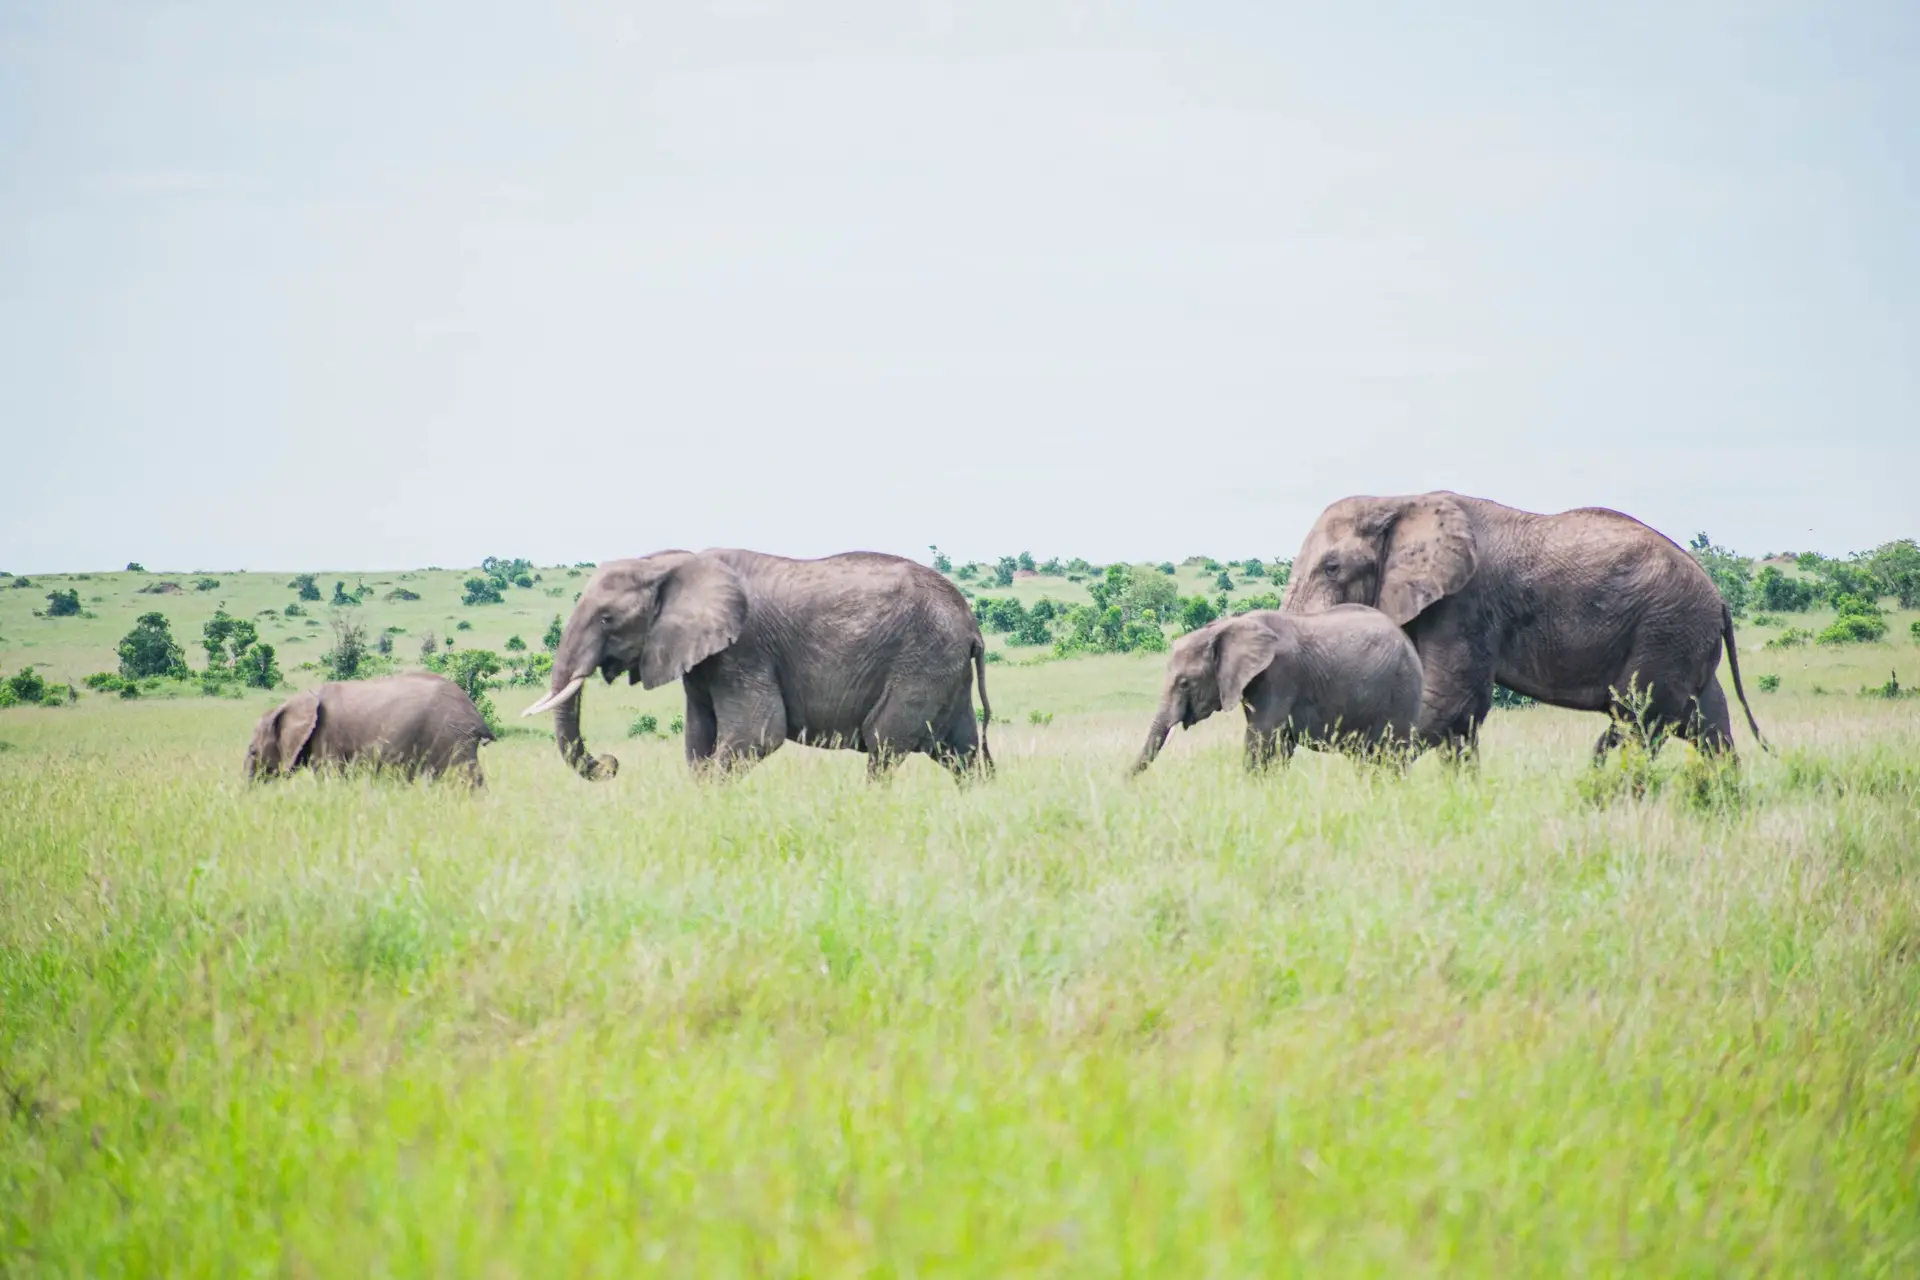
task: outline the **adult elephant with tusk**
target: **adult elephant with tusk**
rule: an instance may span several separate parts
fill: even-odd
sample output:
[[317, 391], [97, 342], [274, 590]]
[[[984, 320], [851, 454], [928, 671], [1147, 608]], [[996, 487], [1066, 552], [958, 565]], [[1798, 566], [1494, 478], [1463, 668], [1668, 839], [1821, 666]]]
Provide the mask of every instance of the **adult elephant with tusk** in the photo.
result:
[[1679, 545], [1637, 520], [1611, 509], [1583, 508], [1546, 516], [1447, 491], [1408, 496], [1345, 498], [1325, 508], [1297, 555], [1282, 608], [1289, 613], [1317, 613], [1347, 602], [1374, 605], [1404, 629], [1418, 651], [1424, 675], [1420, 737], [1459, 751], [1471, 750], [1491, 704], [1494, 683], [1552, 705], [1610, 713], [1611, 723], [1594, 748], [1596, 760], [1620, 742], [1624, 727], [1676, 733], [1713, 752], [1732, 750], [1730, 708], [1716, 672], [1723, 647], [1750, 729], [1761, 740], [1741, 685], [1730, 613], [1704, 570]]
[[[649, 689], [680, 679], [685, 695], [685, 750], [690, 766], [726, 769], [749, 765], [787, 740], [864, 751], [872, 774], [882, 773], [902, 754], [926, 753], [963, 778], [970, 770], [991, 770], [983, 729], [989, 720], [983, 638], [966, 601], [944, 576], [904, 558], [865, 552], [802, 560], [720, 548], [696, 553], [674, 550], [602, 564], [581, 594], [555, 653], [551, 692], [523, 714], [554, 710], [561, 756], [587, 779], [613, 777], [618, 760], [588, 753], [579, 730], [583, 686], [596, 671], [609, 683], [622, 674]], [[976, 723], [970, 691], [977, 674], [982, 712]]]

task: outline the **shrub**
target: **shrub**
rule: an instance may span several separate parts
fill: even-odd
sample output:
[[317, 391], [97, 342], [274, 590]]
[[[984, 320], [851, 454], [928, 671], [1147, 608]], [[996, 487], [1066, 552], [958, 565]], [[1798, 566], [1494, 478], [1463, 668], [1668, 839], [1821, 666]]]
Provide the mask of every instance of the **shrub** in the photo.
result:
[[490, 579], [478, 577], [470, 577], [464, 583], [465, 593], [461, 602], [468, 606], [502, 603], [504, 598], [500, 588]]
[[404, 602], [417, 601], [422, 598], [418, 593], [406, 588], [397, 588], [387, 593], [384, 599], [389, 602]]
[[1217, 618], [1218, 614], [1213, 605], [1205, 596], [1197, 595], [1181, 601], [1179, 620], [1183, 633], [1189, 633], [1207, 625]]
[[1714, 546], [1705, 532], [1700, 532], [1689, 542], [1689, 551], [1707, 574], [1733, 616], [1738, 617], [1744, 613], [1751, 592], [1752, 570], [1748, 560], [1722, 547]]
[[321, 657], [320, 666], [335, 680], [352, 680], [361, 677], [368, 655], [366, 628], [350, 615], [336, 613], [330, 620], [335, 642], [333, 649]]
[[1767, 693], [1777, 692], [1780, 688], [1781, 680], [1779, 674], [1761, 674], [1757, 681], [1757, 687], [1760, 692]]
[[1766, 642], [1766, 647], [1772, 649], [1785, 649], [1803, 646], [1813, 639], [1813, 632], [1802, 628], [1788, 628]]
[[347, 607], [356, 606], [360, 603], [357, 595], [345, 592], [343, 581], [336, 581], [333, 588], [333, 594], [329, 602], [332, 607]]
[[514, 686], [536, 687], [546, 683], [551, 674], [553, 662], [552, 656], [545, 653], [535, 653], [523, 660], [518, 660], [508, 663], [512, 673], [507, 683]]
[[466, 620], [461, 620], [456, 625], [456, 630], [461, 631], [467, 631], [471, 630], [471, 622]]
[[560, 616], [556, 614], [551, 621], [542, 638], [543, 647], [550, 653], [556, 652], [563, 637], [563, 625]]
[[276, 663], [276, 654], [273, 645], [262, 642], [255, 644], [236, 657], [234, 664], [234, 676], [245, 686], [263, 689], [273, 689], [282, 683], [282, 674]]
[[47, 596], [49, 603], [46, 613], [47, 617], [58, 617], [79, 616], [82, 611], [77, 589], [70, 589], [63, 591], [56, 589]]
[[929, 543], [932, 567], [935, 571], [944, 575], [950, 573], [952, 569], [950, 557], [936, 546]]
[[511, 652], [523, 652], [527, 646], [520, 636], [516, 634], [511, 636], [505, 641], [504, 648]]
[[289, 603], [283, 611], [285, 617], [300, 617], [305, 616], [305, 611], [299, 603]]
[[85, 677], [82, 683], [88, 688], [96, 692], [117, 692], [127, 683], [118, 673], [106, 672], [96, 672]]
[[1920, 608], [1920, 544], [1911, 539], [1902, 539], [1882, 544], [1868, 557], [1867, 566], [1880, 594], [1896, 596], [1900, 609]]
[[1816, 602], [1820, 593], [1816, 584], [1801, 578], [1789, 577], [1773, 564], [1762, 567], [1753, 584], [1753, 596], [1760, 608], [1771, 613], [1807, 611]]
[[1038, 726], [1049, 725], [1053, 718], [1053, 714], [1035, 709], [1028, 712], [1028, 724]]
[[32, 581], [29, 577], [21, 576], [14, 579], [10, 585], [13, 588], [19, 588], [24, 589], [33, 587]]
[[651, 714], [639, 714], [630, 723], [627, 736], [631, 738], [642, 737], [652, 738], [661, 736], [659, 732], [659, 723], [657, 717]]
[[230, 672], [239, 658], [258, 640], [257, 629], [251, 621], [232, 618], [221, 608], [203, 627], [203, 647], [206, 652], [209, 673], [220, 675]]
[[502, 664], [497, 654], [485, 649], [469, 649], [445, 655], [439, 664], [440, 672], [462, 688], [477, 704], [490, 684], [491, 678], [501, 672]]
[[1765, 627], [1780, 626], [1783, 620], [1778, 615], [1767, 613], [1761, 613], [1753, 616], [1749, 621], [1755, 626]]
[[1841, 594], [1834, 601], [1838, 617], [1814, 638], [1817, 643], [1828, 645], [1877, 641], [1885, 635], [1887, 626], [1882, 612], [1873, 597], [1853, 594]]
[[194, 586], [197, 591], [204, 592], [217, 589], [220, 584], [218, 579], [203, 576], [195, 580]]
[[994, 582], [997, 586], [1006, 587], [1011, 585], [1018, 566], [1016, 557], [1000, 557], [993, 571]]
[[1243, 561], [1242, 574], [1245, 579], [1263, 578], [1267, 576], [1266, 568], [1259, 559], [1254, 558]]
[[138, 562], [130, 562], [127, 563], [125, 571], [133, 573], [146, 573], [144, 566]]
[[136, 624], [119, 643], [120, 673], [125, 678], [135, 680], [156, 676], [186, 677], [188, 673], [183, 651], [171, 635], [170, 624], [162, 613], [150, 612], [137, 619]]
[[534, 580], [531, 575], [521, 574], [512, 579], [512, 585], [525, 589], [531, 589], [534, 584]]
[[1230, 592], [1235, 589], [1235, 585], [1229, 573], [1224, 568], [1219, 571], [1214, 584], [1215, 590], [1222, 592]]
[[385, 657], [392, 655], [394, 644], [394, 639], [392, 633], [384, 631], [377, 636], [375, 643], [375, 649], [378, 655]]
[[1537, 705], [1536, 700], [1526, 695], [1518, 693], [1496, 682], [1492, 691], [1492, 707], [1503, 709], [1526, 709]]
[[315, 575], [309, 573], [298, 575], [288, 583], [289, 587], [297, 591], [299, 601], [320, 601], [322, 596], [315, 579]]
[[439, 646], [434, 634], [430, 632], [423, 637], [420, 647], [421, 658], [424, 663], [436, 654]]
[[30, 664], [5, 680], [4, 687], [12, 700], [9, 705], [34, 705], [44, 702], [49, 687], [47, 683]]
[[671, 716], [668, 726], [668, 732], [672, 735], [680, 735], [684, 730], [684, 714], [676, 712]]
[[1916, 644], [1920, 644], [1920, 619], [1916, 619], [1910, 625], [1910, 634], [1913, 640]]
[[1037, 573], [1043, 576], [1063, 576], [1067, 569], [1057, 557], [1049, 559], [1038, 566]]
[[1259, 610], [1278, 610], [1281, 606], [1281, 598], [1273, 592], [1264, 592], [1259, 594], [1243, 598], [1234, 602], [1232, 609], [1233, 614], [1240, 615]]

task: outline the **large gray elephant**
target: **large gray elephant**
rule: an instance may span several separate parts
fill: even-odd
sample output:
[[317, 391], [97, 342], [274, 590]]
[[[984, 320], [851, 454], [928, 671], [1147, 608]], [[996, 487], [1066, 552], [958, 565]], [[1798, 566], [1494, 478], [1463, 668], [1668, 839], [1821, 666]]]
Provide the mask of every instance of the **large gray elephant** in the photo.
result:
[[[1704, 570], [1672, 540], [1619, 511], [1589, 507], [1546, 516], [1447, 491], [1409, 496], [1344, 498], [1325, 509], [1299, 549], [1282, 608], [1303, 615], [1347, 603], [1373, 604], [1406, 630], [1423, 662], [1424, 690], [1418, 729], [1422, 740], [1471, 751], [1491, 704], [1494, 683], [1552, 705], [1609, 713], [1613, 719], [1595, 747], [1596, 759], [1620, 741], [1624, 720], [1689, 738], [1707, 751], [1732, 751], [1730, 710], [1716, 673], [1724, 643], [1735, 688], [1755, 737], [1762, 739], [1741, 685], [1730, 614]], [[1622, 697], [1644, 699], [1637, 718]]]
[[249, 779], [265, 779], [300, 768], [335, 768], [358, 762], [399, 772], [408, 777], [453, 774], [477, 786], [483, 782], [478, 760], [478, 746], [495, 738], [469, 697], [453, 682], [428, 672], [410, 672], [376, 679], [331, 683], [297, 694], [259, 719], [246, 755], [244, 772]]
[[[522, 714], [556, 711], [556, 737], [562, 757], [587, 779], [613, 776], [619, 762], [587, 752], [579, 728], [582, 687], [596, 669], [609, 684], [621, 674], [649, 689], [680, 679], [685, 695], [685, 752], [690, 766], [728, 769], [750, 764], [787, 740], [864, 751], [876, 775], [905, 753], [924, 752], [963, 777], [971, 768], [991, 769], [984, 733], [989, 718], [983, 637], [964, 597], [939, 573], [900, 557], [864, 552], [801, 560], [721, 548], [694, 553], [676, 549], [602, 564], [583, 590], [555, 655], [550, 693]], [[970, 687], [977, 673], [982, 714], [976, 724]]]
[[1246, 763], [1252, 769], [1289, 756], [1296, 744], [1363, 751], [1409, 746], [1421, 700], [1422, 672], [1414, 646], [1392, 621], [1374, 608], [1344, 604], [1317, 615], [1289, 615], [1276, 611], [1256, 611], [1216, 621], [1180, 638], [1173, 645], [1161, 699], [1134, 772], [1145, 770], [1161, 750], [1175, 723], [1188, 728], [1221, 709], [1246, 706]]

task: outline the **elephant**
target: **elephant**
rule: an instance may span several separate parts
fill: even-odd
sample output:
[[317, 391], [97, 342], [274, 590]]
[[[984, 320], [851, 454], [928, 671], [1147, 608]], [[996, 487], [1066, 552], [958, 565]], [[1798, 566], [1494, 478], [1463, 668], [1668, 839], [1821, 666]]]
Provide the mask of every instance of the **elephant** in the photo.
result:
[[259, 781], [303, 767], [317, 769], [338, 768], [360, 761], [410, 777], [453, 774], [477, 786], [483, 785], [477, 749], [495, 737], [471, 699], [452, 680], [427, 672], [411, 672], [368, 680], [335, 682], [297, 694], [259, 719], [245, 757], [245, 777]]
[[1173, 645], [1161, 699], [1133, 772], [1143, 772], [1157, 756], [1175, 723], [1188, 728], [1223, 708], [1246, 706], [1246, 763], [1250, 770], [1289, 758], [1296, 744], [1365, 752], [1408, 747], [1421, 702], [1422, 670], [1413, 644], [1389, 618], [1374, 608], [1343, 604], [1319, 614], [1294, 615], [1266, 609], [1217, 620], [1181, 637]]
[[1397, 497], [1351, 496], [1328, 505], [1307, 535], [1294, 563], [1281, 608], [1289, 614], [1308, 615], [1349, 603], [1374, 605], [1405, 630], [1419, 653], [1425, 681], [1417, 731], [1423, 744], [1443, 745], [1455, 759], [1474, 753], [1496, 683], [1549, 705], [1609, 713], [1609, 725], [1593, 748], [1596, 763], [1621, 741], [1626, 726], [1656, 737], [1675, 732], [1710, 753], [1733, 752], [1730, 708], [1716, 673], [1723, 643], [1735, 687], [1754, 738], [1766, 747], [1742, 687], [1730, 611], [1702, 567], [1676, 543], [1627, 514], [1597, 506], [1546, 515], [1445, 491]]
[[[788, 741], [867, 752], [870, 776], [879, 777], [903, 754], [926, 753], [961, 778], [992, 771], [984, 731], [991, 718], [986, 686], [984, 638], [967, 602], [954, 585], [929, 568], [896, 556], [861, 551], [805, 561], [735, 549], [673, 550], [601, 564], [580, 595], [555, 654], [549, 693], [522, 714], [553, 712], [561, 757], [587, 780], [615, 775], [618, 759], [587, 752], [578, 726], [583, 686], [596, 669], [609, 684], [621, 674], [651, 690], [678, 679], [685, 691], [685, 757], [695, 772], [742, 770]], [[970, 686], [977, 673], [981, 712], [976, 724]]]

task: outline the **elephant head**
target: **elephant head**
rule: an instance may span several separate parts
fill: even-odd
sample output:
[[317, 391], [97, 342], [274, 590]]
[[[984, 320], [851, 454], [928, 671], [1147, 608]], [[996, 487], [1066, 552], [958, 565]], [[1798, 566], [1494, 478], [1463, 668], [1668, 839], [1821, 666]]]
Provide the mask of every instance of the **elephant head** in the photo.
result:
[[1464, 508], [1451, 493], [1438, 492], [1414, 496], [1345, 498], [1327, 507], [1308, 535], [1294, 563], [1283, 607], [1288, 612], [1315, 613], [1344, 602], [1375, 606], [1402, 627], [1439, 600], [1462, 589], [1472, 579], [1478, 562], [1472, 528]]
[[299, 694], [260, 717], [245, 756], [245, 776], [250, 780], [270, 778], [299, 766], [319, 722], [320, 700], [317, 690]]
[[533, 715], [551, 709], [556, 711], [556, 739], [563, 758], [587, 779], [611, 777], [618, 771], [618, 760], [609, 755], [594, 757], [586, 750], [579, 728], [581, 692], [588, 677], [598, 671], [609, 684], [622, 673], [650, 690], [680, 678], [695, 666], [735, 642], [745, 625], [746, 599], [736, 570], [716, 556], [676, 550], [602, 564], [584, 589], [565, 628], [553, 664], [550, 693], [522, 714]]
[[1134, 771], [1143, 771], [1153, 762], [1176, 723], [1185, 729], [1224, 708], [1239, 707], [1247, 686], [1273, 663], [1281, 648], [1281, 640], [1273, 629], [1261, 621], [1245, 616], [1219, 620], [1178, 639], [1172, 648], [1161, 699]]

